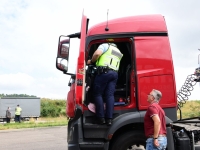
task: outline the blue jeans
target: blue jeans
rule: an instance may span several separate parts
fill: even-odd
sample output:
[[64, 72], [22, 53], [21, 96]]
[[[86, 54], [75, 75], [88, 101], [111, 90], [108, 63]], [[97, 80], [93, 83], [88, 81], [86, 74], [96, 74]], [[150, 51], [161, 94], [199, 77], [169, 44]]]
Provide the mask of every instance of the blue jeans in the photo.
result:
[[153, 143], [154, 141], [154, 139], [152, 138], [148, 138], [146, 141], [146, 150], [165, 150], [167, 146], [167, 138], [165, 137], [158, 137], [158, 139], [159, 147], [155, 147]]
[[[113, 117], [114, 101], [114, 96], [115, 88], [118, 77], [118, 73], [114, 71], [110, 70], [106, 73], [102, 73], [96, 76], [94, 81], [93, 92], [95, 102], [96, 110], [96, 116], [100, 118], [105, 118], [103, 117], [110, 119]], [[106, 104], [106, 111], [104, 114], [104, 101]]]

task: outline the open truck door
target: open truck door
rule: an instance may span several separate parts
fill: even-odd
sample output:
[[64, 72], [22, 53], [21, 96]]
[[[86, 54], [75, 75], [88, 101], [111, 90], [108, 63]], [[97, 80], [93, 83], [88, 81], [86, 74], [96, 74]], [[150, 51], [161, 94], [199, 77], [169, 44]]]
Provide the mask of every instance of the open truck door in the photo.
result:
[[[87, 31], [88, 23], [88, 19], [83, 13], [82, 18], [81, 31], [78, 33], [71, 34], [66, 36], [62, 35], [59, 38], [57, 55], [56, 62], [56, 68], [64, 73], [64, 74], [71, 75], [71, 78], [69, 83], [70, 89], [68, 93], [67, 99], [67, 103], [66, 112], [67, 116], [74, 119], [78, 119], [82, 113], [82, 110], [83, 92], [85, 76], [85, 43]], [[69, 60], [72, 56], [70, 58], [70, 51], [73, 51], [73, 49], [70, 49], [70, 39], [72, 38], [79, 38], [80, 40], [80, 44], [76, 69], [76, 73], [75, 74], [71, 73], [68, 72], [68, 68]]]
[[76, 72], [76, 84], [75, 82], [76, 86], [76, 104], [82, 106], [84, 98], [84, 93], [85, 89], [84, 91], [85, 85], [85, 69], [86, 65], [85, 58], [85, 50], [86, 44], [85, 46], [86, 40], [86, 36], [88, 27], [88, 23], [89, 19], [87, 19], [87, 18], [83, 13], [82, 18], [82, 20], [80, 36], [80, 44], [79, 51], [78, 62]]

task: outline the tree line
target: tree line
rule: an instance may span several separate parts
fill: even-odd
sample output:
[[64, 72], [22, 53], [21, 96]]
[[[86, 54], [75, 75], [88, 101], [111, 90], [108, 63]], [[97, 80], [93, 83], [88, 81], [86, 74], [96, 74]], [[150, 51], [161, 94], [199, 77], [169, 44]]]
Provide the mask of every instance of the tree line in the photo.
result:
[[0, 94], [0, 97], [38, 97], [34, 95], [20, 94]]

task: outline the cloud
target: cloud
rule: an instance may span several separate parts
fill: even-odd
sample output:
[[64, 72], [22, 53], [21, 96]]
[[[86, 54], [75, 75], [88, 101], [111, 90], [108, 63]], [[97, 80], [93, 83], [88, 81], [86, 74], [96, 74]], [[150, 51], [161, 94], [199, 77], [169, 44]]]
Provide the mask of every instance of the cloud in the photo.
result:
[[6, 74], [0, 75], [0, 91], [17, 90], [15, 89], [19, 90], [23, 90], [31, 86], [34, 81], [34, 78], [26, 74], [22, 73], [18, 73], [16, 74]]
[[[188, 74], [193, 73], [195, 68], [198, 67], [198, 52], [200, 37], [200, 30], [199, 26], [200, 22], [199, 7], [200, 1], [196, 0], [192, 1], [170, 0], [164, 2], [159, 0], [141, 1], [131, 0], [125, 2], [118, 0], [103, 0], [98, 4], [91, 0], [75, 0], [71, 1], [61, 0], [56, 1], [54, 0], [32, 0], [16, 0], [11, 2], [6, 0], [1, 0], [0, 7], [0, 76], [1, 93], [23, 93], [32, 95], [36, 95], [40, 97], [65, 98], [69, 89], [68, 84], [69, 77], [56, 69], [55, 64], [57, 51], [58, 39], [59, 35], [66, 35], [78, 32], [80, 31], [82, 13], [84, 7], [84, 14], [86, 14], [90, 20], [89, 23], [89, 27], [107, 20], [107, 11], [109, 8], [108, 15], [108, 19], [120, 18], [125, 16], [149, 14], [161, 14], [165, 17], [169, 33], [169, 37], [175, 71], [177, 86], [177, 90], [180, 88]], [[73, 46], [73, 50], [70, 58], [71, 66], [69, 67], [71, 72], [75, 71], [76, 67], [74, 67], [79, 49], [79, 42], [77, 40]], [[198, 98], [198, 94], [196, 91], [194, 98]], [[200, 88], [196, 85], [195, 90]]]
[[67, 97], [67, 91], [69, 90], [68, 83], [69, 77], [66, 77], [66, 75], [62, 77], [57, 76], [57, 77], [42, 78], [38, 78], [36, 79], [33, 77], [29, 75], [22, 73], [19, 73], [15, 74], [6, 74], [0, 75], [0, 89], [1, 93], [6, 94], [23, 94], [34, 95], [39, 97], [43, 97], [55, 99], [66, 99]]

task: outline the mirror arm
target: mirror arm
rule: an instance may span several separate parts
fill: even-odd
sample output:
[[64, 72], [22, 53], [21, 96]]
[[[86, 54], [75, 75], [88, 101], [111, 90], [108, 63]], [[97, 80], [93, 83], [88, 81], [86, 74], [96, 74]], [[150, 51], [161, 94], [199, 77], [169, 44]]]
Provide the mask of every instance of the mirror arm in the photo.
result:
[[68, 35], [67, 36], [71, 38], [79, 38], [80, 40], [81, 33], [79, 32], [77, 33], [76, 33]]
[[76, 74], [71, 73], [67, 73], [66, 71], [63, 71], [63, 74], [74, 76]]

